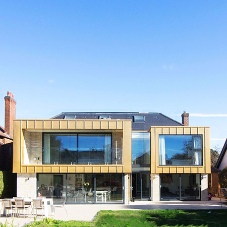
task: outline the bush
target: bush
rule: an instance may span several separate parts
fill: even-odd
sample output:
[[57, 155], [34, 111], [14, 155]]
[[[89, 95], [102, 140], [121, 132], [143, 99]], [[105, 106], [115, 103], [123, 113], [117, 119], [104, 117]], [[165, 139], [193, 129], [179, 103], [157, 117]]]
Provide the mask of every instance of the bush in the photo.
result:
[[219, 174], [219, 181], [221, 188], [227, 188], [227, 168], [224, 168]]

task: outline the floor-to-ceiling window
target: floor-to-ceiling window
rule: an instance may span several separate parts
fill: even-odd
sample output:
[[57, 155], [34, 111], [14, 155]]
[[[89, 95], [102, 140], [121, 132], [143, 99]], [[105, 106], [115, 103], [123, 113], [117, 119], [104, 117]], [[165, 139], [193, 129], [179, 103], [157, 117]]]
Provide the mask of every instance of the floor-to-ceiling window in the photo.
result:
[[201, 175], [199, 174], [160, 174], [161, 194], [161, 200], [200, 200], [201, 198], [201, 183], [200, 179]]
[[54, 203], [60, 203], [66, 200], [66, 203], [70, 204], [79, 203], [123, 203], [123, 174], [37, 174], [38, 183], [37, 194], [41, 196], [49, 197], [54, 199]]
[[92, 134], [78, 133], [79, 134], [74, 133], [68, 134], [70, 133], [43, 133], [43, 148], [42, 163], [45, 164], [106, 164], [110, 164], [115, 163], [115, 157], [112, 153], [111, 134], [105, 133], [101, 134], [101, 133], [97, 134], [93, 133]]
[[150, 199], [150, 133], [148, 132], [133, 132], [132, 135], [132, 187], [131, 196], [136, 199], [142, 200], [146, 200]]

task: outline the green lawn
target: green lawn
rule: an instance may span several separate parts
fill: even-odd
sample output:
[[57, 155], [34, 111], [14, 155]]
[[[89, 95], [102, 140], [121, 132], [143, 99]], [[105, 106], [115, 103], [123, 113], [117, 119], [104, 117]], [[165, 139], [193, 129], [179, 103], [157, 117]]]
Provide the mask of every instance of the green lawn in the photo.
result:
[[46, 219], [42, 222], [35, 222], [26, 226], [81, 226], [114, 227], [131, 227], [162, 226], [208, 226], [212, 227], [219, 226], [227, 226], [227, 210], [164, 210], [151, 210], [133, 211], [100, 211], [97, 216], [93, 222], [84, 222], [70, 221], [66, 222]]

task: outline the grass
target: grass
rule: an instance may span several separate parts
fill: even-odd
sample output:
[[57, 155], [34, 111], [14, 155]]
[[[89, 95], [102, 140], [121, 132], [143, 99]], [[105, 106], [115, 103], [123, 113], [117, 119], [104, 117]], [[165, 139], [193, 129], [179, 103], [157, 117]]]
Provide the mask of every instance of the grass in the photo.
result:
[[135, 211], [129, 210], [131, 211], [100, 211], [97, 216], [93, 222], [87, 222], [69, 221], [65, 222], [56, 220], [48, 219], [44, 219], [44, 221], [33, 222], [32, 224], [26, 225], [31, 227], [36, 226], [40, 227], [51, 226], [59, 226], [63, 227], [70, 226], [87, 226], [110, 227], [136, 227], [159, 226], [200, 226], [202, 227], [206, 226], [211, 227], [226, 226], [227, 220], [227, 210], [170, 210], [149, 210]]

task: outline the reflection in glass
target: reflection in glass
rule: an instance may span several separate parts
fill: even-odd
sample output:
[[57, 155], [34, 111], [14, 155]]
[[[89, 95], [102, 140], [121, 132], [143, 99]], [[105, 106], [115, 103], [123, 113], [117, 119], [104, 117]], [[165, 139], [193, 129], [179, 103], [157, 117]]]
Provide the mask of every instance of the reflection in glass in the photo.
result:
[[132, 164], [143, 166], [149, 166], [150, 164], [150, 133], [147, 133], [142, 132], [138, 133], [132, 133]]
[[53, 198], [54, 204], [61, 203], [65, 200], [67, 204], [84, 203], [122, 203], [123, 199], [122, 174], [38, 174], [38, 188], [37, 193], [39, 196], [43, 196]]
[[162, 165], [172, 165], [181, 166], [198, 165], [202, 165], [202, 135], [160, 135], [159, 138], [159, 164]]
[[201, 195], [200, 180], [201, 175], [199, 174], [160, 174], [161, 186], [161, 200], [168, 200], [166, 201], [173, 200], [192, 200], [192, 201], [201, 199]]
[[[111, 164], [117, 161], [114, 155], [112, 155], [111, 134], [57, 134], [52, 134], [44, 133], [43, 146], [43, 164]], [[115, 148], [116, 149], [120, 150], [121, 149]]]
[[78, 134], [78, 164], [88, 164], [86, 163], [90, 162], [93, 164], [111, 164], [111, 135], [109, 134]]

